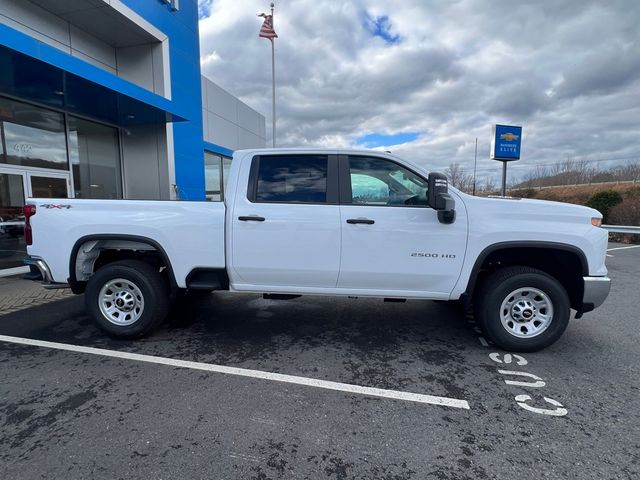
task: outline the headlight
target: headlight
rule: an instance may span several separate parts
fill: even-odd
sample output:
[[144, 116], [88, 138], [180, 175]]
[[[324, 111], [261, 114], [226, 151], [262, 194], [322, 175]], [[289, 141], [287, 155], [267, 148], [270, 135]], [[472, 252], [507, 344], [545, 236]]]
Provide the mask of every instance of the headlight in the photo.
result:
[[599, 227], [601, 227], [602, 223], [602, 219], [601, 218], [593, 217], [592, 216], [591, 221], [592, 226]]

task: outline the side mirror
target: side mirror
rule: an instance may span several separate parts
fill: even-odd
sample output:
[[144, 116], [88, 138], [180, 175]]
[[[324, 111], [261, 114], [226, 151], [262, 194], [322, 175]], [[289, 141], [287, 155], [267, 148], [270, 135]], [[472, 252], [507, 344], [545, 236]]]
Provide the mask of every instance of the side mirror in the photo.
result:
[[455, 202], [448, 192], [448, 180], [444, 174], [433, 172], [429, 174], [428, 183], [428, 202], [429, 206], [438, 212], [438, 220], [444, 224], [452, 224], [455, 220]]

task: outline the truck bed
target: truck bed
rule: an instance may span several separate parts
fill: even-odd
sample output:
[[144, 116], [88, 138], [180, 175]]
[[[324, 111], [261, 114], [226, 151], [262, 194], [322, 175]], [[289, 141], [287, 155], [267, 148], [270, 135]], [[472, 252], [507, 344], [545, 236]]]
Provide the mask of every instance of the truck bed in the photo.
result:
[[129, 236], [131, 240], [149, 238], [155, 246], [159, 244], [173, 266], [177, 287], [185, 287], [186, 276], [195, 268], [225, 268], [225, 205], [221, 202], [149, 201], [139, 200], [102, 200], [29, 198], [27, 203], [36, 205], [36, 213], [31, 219], [33, 234], [33, 244], [27, 248], [30, 255], [46, 258], [54, 281], [62, 283], [67, 282], [70, 272], [69, 262], [73, 249], [88, 240], [92, 240], [98, 237]]

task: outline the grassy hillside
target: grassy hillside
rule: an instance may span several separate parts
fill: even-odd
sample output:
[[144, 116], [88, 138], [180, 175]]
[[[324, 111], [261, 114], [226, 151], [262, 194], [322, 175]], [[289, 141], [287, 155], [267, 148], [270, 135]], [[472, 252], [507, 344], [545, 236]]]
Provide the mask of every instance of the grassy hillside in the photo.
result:
[[558, 201], [562, 202], [579, 204], [583, 205], [595, 194], [602, 191], [614, 191], [619, 192], [623, 199], [640, 197], [640, 184], [627, 183], [613, 184], [584, 185], [576, 186], [567, 186], [547, 187], [542, 189], [530, 188], [510, 190], [509, 195], [516, 197]]

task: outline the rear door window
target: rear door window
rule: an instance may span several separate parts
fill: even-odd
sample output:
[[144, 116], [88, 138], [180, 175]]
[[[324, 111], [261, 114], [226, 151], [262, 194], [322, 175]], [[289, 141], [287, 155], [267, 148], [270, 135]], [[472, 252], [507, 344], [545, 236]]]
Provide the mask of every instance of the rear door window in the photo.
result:
[[278, 203], [327, 203], [328, 156], [324, 155], [273, 155], [271, 156], [261, 156], [258, 160], [258, 166], [255, 181], [255, 191], [254, 198], [250, 199], [255, 202]]

